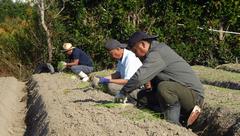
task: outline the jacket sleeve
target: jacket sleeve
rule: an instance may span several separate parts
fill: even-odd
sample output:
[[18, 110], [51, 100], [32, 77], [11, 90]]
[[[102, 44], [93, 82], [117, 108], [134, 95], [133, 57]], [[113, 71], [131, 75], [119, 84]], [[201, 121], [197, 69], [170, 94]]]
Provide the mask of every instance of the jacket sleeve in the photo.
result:
[[124, 86], [121, 90], [121, 93], [126, 94], [126, 93], [130, 93], [134, 90], [152, 79], [160, 72], [165, 69], [166, 65], [162, 58], [157, 50], [155, 51], [150, 51], [143, 63], [143, 64], [137, 71]]

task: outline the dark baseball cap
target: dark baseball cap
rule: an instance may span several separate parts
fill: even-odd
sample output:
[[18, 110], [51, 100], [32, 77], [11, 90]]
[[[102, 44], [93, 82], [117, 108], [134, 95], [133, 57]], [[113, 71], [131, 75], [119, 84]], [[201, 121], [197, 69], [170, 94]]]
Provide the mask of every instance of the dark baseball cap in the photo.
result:
[[107, 40], [107, 41], [105, 45], [105, 48], [109, 50], [111, 50], [117, 48], [125, 48], [128, 46], [125, 44], [123, 44], [118, 41], [114, 39], [111, 39]]
[[142, 40], [157, 40], [155, 39], [159, 36], [154, 36], [146, 34], [145, 32], [139, 31], [134, 33], [133, 33], [131, 37], [129, 38], [128, 42], [128, 46], [130, 49], [138, 42]]

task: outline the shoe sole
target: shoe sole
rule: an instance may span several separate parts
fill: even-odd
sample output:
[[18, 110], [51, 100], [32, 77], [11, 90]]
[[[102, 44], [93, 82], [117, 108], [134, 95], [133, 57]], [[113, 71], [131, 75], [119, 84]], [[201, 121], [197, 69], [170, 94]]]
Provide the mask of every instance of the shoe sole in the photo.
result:
[[189, 126], [193, 124], [197, 119], [199, 116], [201, 112], [201, 108], [197, 105], [195, 105], [187, 121], [187, 126]]

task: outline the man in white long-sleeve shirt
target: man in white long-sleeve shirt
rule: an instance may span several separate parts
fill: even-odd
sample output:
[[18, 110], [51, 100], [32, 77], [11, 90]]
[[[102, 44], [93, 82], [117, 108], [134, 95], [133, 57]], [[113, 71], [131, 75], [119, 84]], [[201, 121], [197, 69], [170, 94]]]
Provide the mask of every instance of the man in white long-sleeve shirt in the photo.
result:
[[132, 76], [138, 69], [138, 68], [142, 66], [142, 64], [138, 57], [136, 57], [134, 53], [127, 49], [124, 49], [128, 46], [126, 44], [122, 44], [118, 41], [114, 39], [111, 39], [107, 41], [105, 47], [109, 52], [112, 58], [116, 59], [118, 62], [116, 72], [112, 74], [108, 77], [99, 77], [99, 83], [102, 84], [107, 84], [109, 89], [109, 93], [113, 95], [114, 95], [119, 91], [120, 91], [123, 86], [124, 85], [125, 85]]

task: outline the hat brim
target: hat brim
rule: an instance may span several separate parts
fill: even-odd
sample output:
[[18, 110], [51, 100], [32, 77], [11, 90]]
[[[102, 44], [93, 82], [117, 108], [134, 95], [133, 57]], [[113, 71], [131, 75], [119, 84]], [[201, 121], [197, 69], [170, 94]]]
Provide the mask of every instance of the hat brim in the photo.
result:
[[66, 49], [62, 50], [62, 52], [66, 52], [75, 48], [76, 47], [71, 47], [70, 49], [64, 50]]
[[127, 44], [121, 44], [120, 48], [126, 48], [127, 46]]
[[150, 36], [146, 37], [148, 38], [143, 38], [142, 40], [155, 39], [157, 39], [158, 36], [152, 35]]
[[128, 48], [130, 48], [130, 49], [134, 47], [138, 42], [143, 41], [151, 40], [155, 40], [159, 37], [157, 36], [151, 36], [153, 35], [146, 37], [138, 40], [135, 42], [131, 44], [128, 44]]
[[127, 46], [127, 44], [120, 44], [122, 43], [118, 44], [118, 46], [106, 47], [104, 47], [108, 50], [112, 50], [118, 48], [126, 48]]
[[133, 33], [131, 37], [129, 38], [128, 42], [128, 46], [130, 49], [134, 47], [137, 43], [141, 41], [145, 41], [157, 39], [158, 36], [153, 35], [149, 35], [144, 32], [139, 31], [134, 33]]

